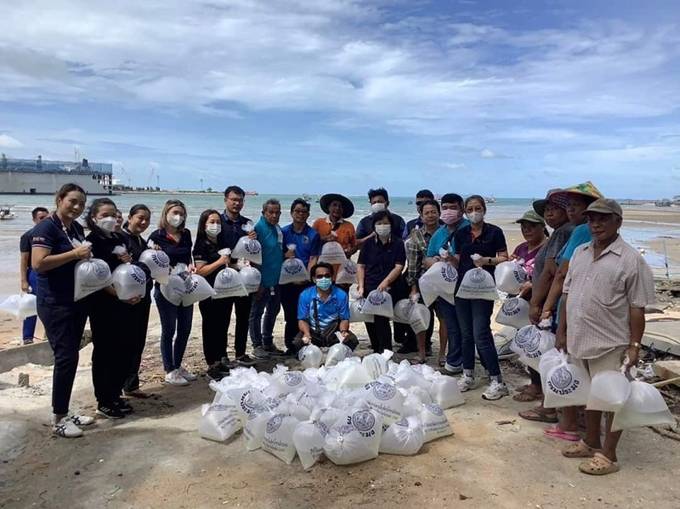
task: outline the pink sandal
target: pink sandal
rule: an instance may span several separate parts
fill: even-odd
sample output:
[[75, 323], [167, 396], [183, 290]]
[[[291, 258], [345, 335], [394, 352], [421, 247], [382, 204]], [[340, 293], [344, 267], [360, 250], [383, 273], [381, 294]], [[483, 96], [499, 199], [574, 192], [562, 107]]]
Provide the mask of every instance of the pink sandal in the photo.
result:
[[565, 431], [560, 428], [559, 425], [549, 427], [544, 430], [544, 435], [549, 437], [563, 440], [573, 442], [577, 442], [581, 440], [580, 436], [577, 432]]

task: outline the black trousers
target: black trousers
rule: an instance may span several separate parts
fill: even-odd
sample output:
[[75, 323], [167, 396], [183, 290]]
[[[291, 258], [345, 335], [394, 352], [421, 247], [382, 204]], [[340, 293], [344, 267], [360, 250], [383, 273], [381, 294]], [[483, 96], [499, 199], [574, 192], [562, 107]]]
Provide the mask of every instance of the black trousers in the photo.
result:
[[208, 366], [210, 366], [227, 356], [228, 329], [229, 323], [230, 306], [226, 298], [222, 299], [214, 299], [210, 298], [199, 302], [199, 307], [202, 318], [202, 328], [203, 350], [205, 359]]
[[123, 389], [128, 392], [134, 391], [139, 389], [139, 371], [142, 357], [145, 346], [148, 329], [151, 301], [150, 293], [141, 302], [133, 306], [129, 306], [130, 320], [129, 328], [130, 340], [129, 349], [126, 350], [127, 358], [126, 363], [127, 369], [123, 383]]
[[37, 299], [37, 311], [40, 319], [44, 325], [49, 343], [53, 351], [55, 360], [53, 372], [52, 393], [52, 401], [53, 413], [57, 415], [67, 415], [69, 410], [69, 404], [78, 363], [80, 345], [87, 317], [86, 309], [82, 302], [66, 304], [56, 304], [53, 299], [40, 296]]
[[366, 328], [369, 336], [372, 348], [375, 353], [382, 353], [385, 349], [392, 350], [392, 333], [389, 319], [385, 317], [375, 315], [373, 323], [365, 323]]
[[[317, 331], [310, 325], [310, 335], [311, 343], [319, 347], [329, 347], [340, 342], [336, 334], [339, 329], [340, 322], [339, 320], [330, 324], [323, 331]], [[354, 333], [349, 330], [347, 335], [342, 342], [353, 351], [358, 347], [358, 339]], [[298, 332], [291, 345], [291, 352], [297, 353], [304, 345], [302, 340], [303, 336], [303, 332]]]
[[131, 306], [122, 302], [117, 298], [102, 290], [86, 298], [88, 302], [88, 312], [92, 334], [93, 351], [92, 356], [92, 374], [95, 396], [99, 404], [108, 406], [120, 397], [123, 385], [128, 373], [128, 365], [133, 347], [131, 336]]
[[202, 331], [204, 356], [209, 366], [227, 356], [228, 332], [233, 309], [235, 314], [235, 323], [234, 346], [236, 358], [243, 356], [246, 352], [250, 312], [251, 308], [251, 296], [233, 297], [221, 299], [207, 299], [199, 303], [199, 307], [203, 320]]
[[298, 334], [299, 330], [298, 326], [297, 311], [299, 296], [304, 290], [310, 286], [309, 284], [288, 284], [280, 286], [281, 296], [281, 303], [284, 313], [285, 324], [284, 335], [285, 345], [288, 350], [293, 351], [293, 342]]

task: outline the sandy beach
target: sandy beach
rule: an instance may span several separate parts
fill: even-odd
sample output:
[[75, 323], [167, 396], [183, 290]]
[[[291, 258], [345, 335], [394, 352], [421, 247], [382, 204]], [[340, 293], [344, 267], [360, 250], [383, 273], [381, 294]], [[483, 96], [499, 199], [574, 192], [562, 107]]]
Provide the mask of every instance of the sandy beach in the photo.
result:
[[[619, 451], [623, 470], [603, 483], [578, 473], [577, 461], [565, 459], [558, 453], [562, 444], [542, 436], [543, 425], [520, 420], [516, 414], [533, 403], [518, 403], [508, 397], [493, 403], [481, 400], [481, 388], [466, 394], [466, 405], [445, 411], [456, 435], [427, 444], [416, 457], [382, 456], [367, 463], [340, 468], [326, 461], [305, 473], [297, 462], [289, 467], [262, 451], [246, 452], [240, 435], [224, 444], [201, 440], [196, 431], [201, 405], [213, 399], [205, 373], [200, 334], [201, 317], [196, 305], [193, 328], [185, 358], [186, 368], [202, 376], [187, 388], [162, 385], [164, 375], [159, 352], [160, 323], [154, 306], [140, 376], [143, 390], [154, 395], [150, 399], [132, 401], [137, 413], [119, 422], [98, 420], [95, 428], [76, 442], [54, 438], [49, 433], [51, 367], [26, 364], [0, 375], [0, 442], [4, 462], [0, 465], [1, 508], [105, 506], [112, 507], [241, 507], [245, 508], [346, 507], [388, 505], [444, 504], [454, 507], [591, 507], [604, 504], [613, 507], [680, 507], [680, 492], [666, 477], [676, 466], [680, 445], [645, 428], [627, 433]], [[91, 345], [82, 349], [72, 406], [92, 415], [95, 408], [91, 379]], [[636, 221], [680, 224], [680, 212], [637, 209], [628, 214]], [[20, 322], [4, 315], [0, 319], [0, 348], [17, 347]], [[523, 368], [514, 362], [502, 361], [503, 375], [512, 390], [527, 382]], [[521, 240], [519, 229], [509, 217], [494, 222], [503, 226], [511, 251]], [[19, 283], [16, 270], [6, 270], [0, 274], [1, 291], [12, 293]], [[364, 325], [352, 324], [361, 342], [357, 354], [371, 353]], [[669, 256], [680, 264], [680, 238], [665, 239]], [[275, 341], [282, 347], [283, 313], [276, 322]], [[437, 329], [429, 363], [435, 367], [438, 353]], [[19, 373], [29, 374], [30, 387], [16, 386]], [[662, 239], [652, 239], [647, 246], [658, 251]], [[233, 356], [233, 324], [229, 336], [229, 356]], [[9, 244], [11, 239], [0, 237], [0, 243]], [[641, 472], [645, 472], [644, 483], [639, 482]], [[294, 368], [296, 360], [284, 361]]]

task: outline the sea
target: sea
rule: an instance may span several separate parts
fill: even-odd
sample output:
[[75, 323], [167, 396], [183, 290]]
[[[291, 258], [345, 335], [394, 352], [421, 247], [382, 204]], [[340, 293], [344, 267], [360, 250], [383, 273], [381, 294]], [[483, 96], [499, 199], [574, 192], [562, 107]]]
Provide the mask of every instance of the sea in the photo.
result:
[[[13, 221], [0, 221], [0, 273], [15, 272], [14, 265], [18, 263], [18, 240], [20, 235], [32, 226], [30, 211], [37, 206], [44, 206], [51, 210], [55, 207], [52, 196], [18, 195], [1, 197], [0, 205], [10, 205], [17, 216]], [[167, 199], [180, 199], [187, 206], [189, 228], [194, 230], [201, 212], [210, 208], [222, 211], [224, 206], [222, 193], [131, 193], [111, 196], [117, 207], [126, 214], [133, 205], [140, 203], [146, 204], [152, 211], [152, 230]], [[675, 265], [662, 253], [655, 252], [649, 248], [649, 240], [660, 238], [680, 238], [680, 225], [663, 223], [629, 220], [624, 222], [621, 234], [626, 241], [644, 251], [644, 256], [657, 274], [665, 275], [667, 263], [670, 275], [680, 275], [680, 265]], [[532, 198], [496, 198], [494, 203], [489, 203], [486, 220], [500, 227], [508, 233], [519, 235], [519, 225], [514, 222], [531, 208]], [[296, 195], [258, 195], [246, 197], [242, 214], [256, 222], [259, 218], [263, 203], [270, 198], [279, 199], [282, 205], [281, 225], [290, 223], [289, 208]], [[417, 217], [415, 199], [406, 197], [390, 197], [390, 210], [407, 220]], [[351, 220], [354, 224], [371, 212], [367, 196], [349, 196], [355, 206], [355, 212]], [[319, 206], [319, 196], [307, 196], [311, 205], [310, 222], [324, 215]], [[7, 292], [0, 290], [0, 295]], [[515, 246], [509, 246], [511, 251]]]

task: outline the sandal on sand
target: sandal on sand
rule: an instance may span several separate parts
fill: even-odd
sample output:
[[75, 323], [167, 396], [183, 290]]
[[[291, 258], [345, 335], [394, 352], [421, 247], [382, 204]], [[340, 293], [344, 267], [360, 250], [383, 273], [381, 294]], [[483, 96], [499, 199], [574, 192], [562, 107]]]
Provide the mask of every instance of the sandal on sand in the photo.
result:
[[440, 357], [439, 358], [439, 365], [440, 367], [444, 367], [446, 363], [446, 356], [442, 356]]
[[594, 458], [597, 453], [598, 455], [599, 450], [591, 447], [586, 444], [582, 439], [578, 443], [567, 445], [562, 451], [562, 455], [568, 458]]
[[555, 412], [546, 411], [544, 408], [542, 412], [541, 407], [531, 409], [517, 413], [522, 418], [531, 421], [538, 422], [551, 423], [558, 423], [557, 413]]
[[619, 465], [608, 458], [601, 453], [596, 452], [593, 457], [589, 461], [585, 461], [579, 465], [579, 470], [585, 474], [594, 475], [605, 475], [618, 472], [620, 468]]
[[526, 402], [539, 401], [543, 399], [543, 393], [536, 393], [528, 388], [523, 391], [513, 395], [513, 400], [520, 402]]
[[412, 365], [427, 364], [427, 359], [425, 358], [416, 358], [414, 359], [410, 359], [410, 364]]
[[558, 425], [544, 429], [544, 434], [549, 437], [563, 440], [568, 441], [577, 442], [581, 440], [580, 436], [577, 432], [567, 431], [562, 430]]

